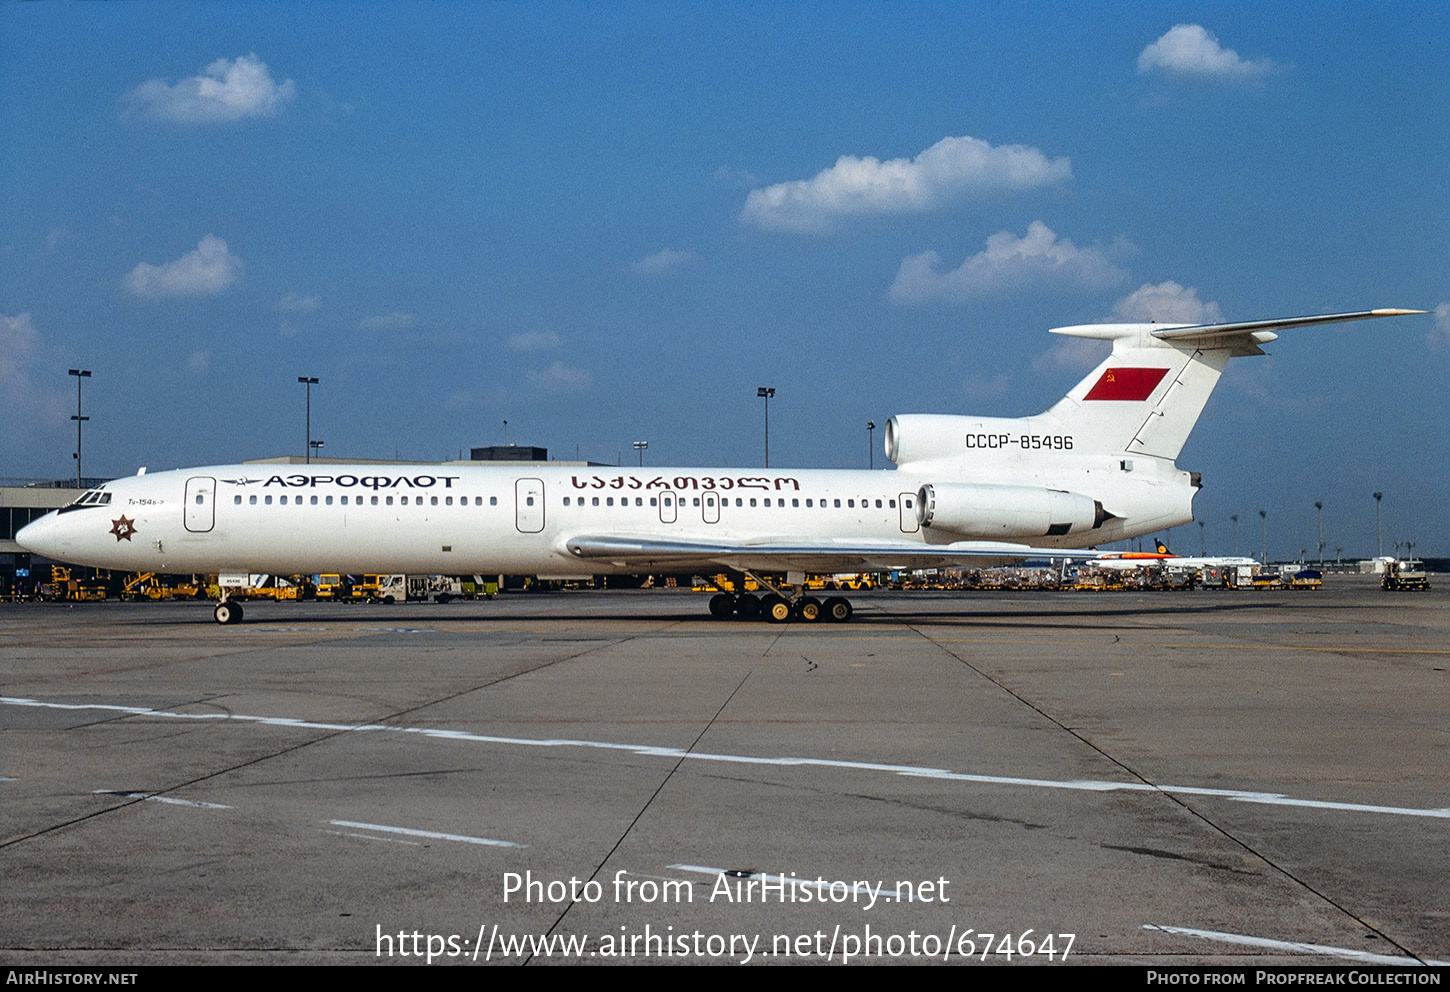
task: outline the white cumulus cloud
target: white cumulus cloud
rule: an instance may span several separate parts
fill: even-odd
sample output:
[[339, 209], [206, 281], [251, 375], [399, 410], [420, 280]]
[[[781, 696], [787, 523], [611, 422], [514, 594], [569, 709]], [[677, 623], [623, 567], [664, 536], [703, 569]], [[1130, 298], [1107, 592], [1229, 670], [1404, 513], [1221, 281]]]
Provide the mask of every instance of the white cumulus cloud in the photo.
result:
[[304, 296], [290, 292], [273, 304], [273, 311], [281, 313], [310, 313], [318, 311], [322, 305], [322, 298], [318, 295]]
[[1098, 247], [1079, 248], [1070, 240], [1059, 237], [1040, 220], [1032, 222], [1023, 238], [1005, 230], [989, 236], [985, 250], [968, 258], [955, 270], [940, 272], [941, 257], [932, 250], [904, 258], [889, 293], [893, 301], [910, 304], [937, 301], [955, 301], [1033, 286], [1052, 288], [1074, 287], [1096, 289], [1119, 283], [1127, 275]]
[[395, 312], [384, 315], [377, 315], [360, 318], [357, 322], [357, 326], [360, 330], [369, 331], [401, 330], [411, 325], [414, 319], [414, 314]]
[[561, 342], [559, 336], [551, 331], [530, 331], [511, 334], [507, 341], [507, 346], [510, 351], [517, 352], [527, 352], [552, 350], [558, 348]]
[[1112, 321], [1193, 324], [1223, 323], [1221, 310], [1215, 301], [1199, 301], [1196, 288], [1186, 287], [1172, 281], [1165, 281], [1157, 285], [1145, 284], [1113, 305]]
[[1429, 336], [1430, 343], [1434, 345], [1450, 345], [1450, 302], [1440, 304], [1434, 309], [1435, 325]]
[[1050, 159], [1037, 149], [1022, 145], [994, 146], [983, 140], [965, 136], [944, 138], [915, 157], [887, 160], [846, 155], [811, 179], [782, 183], [750, 191], [741, 216], [762, 228], [808, 233], [827, 230], [838, 218], [855, 215], [922, 212], [936, 209], [956, 199], [973, 195], [1022, 191], [1070, 181], [1073, 175], [1068, 157]]
[[588, 371], [556, 361], [545, 370], [529, 372], [529, 378], [540, 387], [553, 391], [564, 391], [578, 389], [588, 385], [592, 378]]
[[268, 68], [254, 53], [231, 60], [220, 59], [205, 67], [201, 75], [184, 79], [172, 85], [161, 79], [149, 80], [127, 92], [123, 98], [129, 112], [145, 117], [187, 124], [228, 123], [248, 118], [274, 116], [282, 105], [294, 99], [296, 87], [290, 79], [278, 85], [272, 78]]
[[[50, 364], [50, 357], [28, 311], [13, 317], [0, 313], [0, 408], [5, 410], [13, 426], [24, 426], [29, 431], [40, 429], [38, 425], [44, 424], [46, 429], [56, 423], [64, 423], [65, 413], [75, 393], [64, 387], [40, 388], [33, 369], [40, 364]], [[57, 362], [46, 376], [47, 381], [54, 383], [56, 368], [64, 366]]]
[[220, 293], [242, 279], [244, 267], [240, 259], [229, 252], [226, 241], [209, 233], [199, 243], [197, 249], [173, 261], [159, 265], [141, 262], [124, 279], [125, 286], [134, 295], [147, 298], [202, 296]]
[[31, 314], [27, 312], [11, 317], [0, 313], [0, 387], [7, 399], [18, 399], [22, 391], [29, 387], [24, 372], [24, 368], [34, 354], [39, 344], [39, 335], [33, 325]]
[[1224, 48], [1213, 34], [1198, 24], [1178, 24], [1140, 52], [1137, 62], [1139, 73], [1147, 73], [1157, 70], [1173, 76], [1238, 80], [1258, 79], [1281, 68], [1269, 59], [1245, 60], [1232, 50]]
[[662, 274], [674, 270], [691, 261], [694, 257], [692, 252], [667, 248], [641, 259], [632, 265], [636, 273], [644, 275]]

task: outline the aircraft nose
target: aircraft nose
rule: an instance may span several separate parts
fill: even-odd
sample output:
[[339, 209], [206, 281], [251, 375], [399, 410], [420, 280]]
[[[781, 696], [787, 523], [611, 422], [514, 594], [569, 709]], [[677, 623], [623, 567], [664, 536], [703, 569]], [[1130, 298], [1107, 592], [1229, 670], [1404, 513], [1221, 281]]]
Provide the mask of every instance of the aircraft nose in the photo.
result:
[[15, 535], [15, 541], [28, 551], [51, 558], [59, 558], [63, 547], [58, 511], [53, 511], [21, 528]]

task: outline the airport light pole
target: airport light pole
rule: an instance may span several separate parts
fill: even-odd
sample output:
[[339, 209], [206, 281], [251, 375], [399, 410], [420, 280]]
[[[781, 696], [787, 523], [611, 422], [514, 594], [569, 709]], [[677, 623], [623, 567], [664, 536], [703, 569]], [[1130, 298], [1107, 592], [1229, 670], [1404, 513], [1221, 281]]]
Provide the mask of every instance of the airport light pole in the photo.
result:
[[764, 400], [764, 411], [765, 467], [769, 468], [769, 417], [768, 413], [769, 401], [776, 393], [775, 387], [758, 387], [757, 396]]
[[1318, 544], [1317, 548], [1319, 565], [1323, 566], [1323, 553], [1325, 543], [1323, 537], [1322, 517], [1323, 501], [1316, 501], [1314, 505], [1317, 512], [1317, 538]]
[[874, 469], [874, 430], [876, 425], [873, 420], [868, 420], [867, 426], [868, 432], [868, 469]]
[[1200, 555], [1206, 558], [1206, 549], [1205, 524], [1203, 520], [1198, 521], [1200, 529]]
[[1383, 558], [1383, 540], [1381, 510], [1381, 503], [1384, 492], [1374, 492], [1372, 495], [1376, 502], [1377, 538], [1378, 556]]
[[305, 386], [306, 396], [305, 428], [306, 434], [305, 459], [306, 463], [310, 464], [313, 447], [310, 432], [310, 386], [319, 383], [319, 379], [315, 377], [298, 377], [297, 381]]
[[81, 401], [81, 387], [82, 379], [93, 376], [91, 370], [69, 369], [68, 374], [77, 377], [77, 414], [70, 418], [77, 422], [77, 442], [75, 455], [76, 465], [76, 488], [80, 490], [82, 476], [81, 457], [82, 423], [88, 420], [88, 417], [82, 416]]
[[309, 439], [309, 454], [308, 463], [310, 464], [311, 457], [320, 455], [319, 449], [323, 447], [325, 443], [323, 440], [313, 440]]
[[1266, 511], [1261, 509], [1258, 512], [1261, 518], [1262, 544], [1262, 564], [1268, 565], [1267, 544], [1267, 536]]
[[1236, 558], [1239, 553], [1239, 548], [1237, 528], [1238, 518], [1238, 514], [1231, 514], [1230, 518], [1232, 523], [1233, 537], [1233, 553]]
[[639, 462], [639, 466], [642, 467], [643, 461], [643, 453], [648, 447], [648, 441], [633, 441], [633, 446], [638, 454]]

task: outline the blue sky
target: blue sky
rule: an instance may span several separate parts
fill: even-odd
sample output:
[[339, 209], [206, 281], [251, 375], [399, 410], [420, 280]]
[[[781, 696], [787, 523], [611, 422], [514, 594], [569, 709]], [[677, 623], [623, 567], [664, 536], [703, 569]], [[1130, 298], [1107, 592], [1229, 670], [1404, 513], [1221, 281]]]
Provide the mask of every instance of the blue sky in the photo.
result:
[[[1384, 491], [1385, 540], [1450, 554], [1446, 425], [1450, 326], [1450, 42], [1433, 5], [1161, 4], [166, 4], [0, 4], [0, 364], [0, 476], [63, 476], [73, 470], [74, 366], [87, 367], [85, 474], [109, 475], [302, 451], [304, 375], [314, 375], [313, 433], [333, 456], [439, 459], [502, 440], [547, 446], [555, 457], [633, 461], [632, 441], [647, 438], [651, 465], [760, 464], [763, 411], [755, 387], [770, 384], [773, 465], [865, 467], [868, 422], [911, 411], [1024, 415], [1049, 407], [1095, 360], [1045, 333], [1048, 327], [1122, 317], [1240, 320], [1388, 306], [1441, 310], [1428, 316], [1285, 333], [1268, 358], [1235, 360], [1178, 463], [1206, 479], [1196, 506], [1209, 550], [1231, 551], [1230, 514], [1240, 515], [1240, 551], [1259, 547], [1258, 509], [1268, 510], [1270, 554], [1283, 557], [1315, 544], [1313, 501], [1323, 500], [1328, 549], [1374, 552], [1374, 490]], [[1197, 526], [1174, 534], [1178, 547], [1198, 551]]]

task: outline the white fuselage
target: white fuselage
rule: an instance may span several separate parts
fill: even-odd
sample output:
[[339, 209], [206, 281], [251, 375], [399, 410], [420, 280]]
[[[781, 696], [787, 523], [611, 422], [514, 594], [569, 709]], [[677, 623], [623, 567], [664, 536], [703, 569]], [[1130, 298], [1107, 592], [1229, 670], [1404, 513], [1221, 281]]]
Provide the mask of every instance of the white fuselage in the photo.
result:
[[[169, 573], [255, 572], [287, 575], [320, 572], [497, 573], [558, 577], [641, 572], [638, 563], [578, 558], [567, 547], [572, 538], [606, 536], [744, 546], [789, 541], [829, 548], [832, 542], [893, 542], [929, 548], [961, 540], [962, 536], [918, 523], [918, 491], [923, 484], [957, 481], [961, 476], [938, 465], [936, 471], [622, 468], [536, 465], [318, 465], [278, 467], [252, 464], [171, 471], [117, 479], [100, 488], [105, 502], [78, 503], [34, 522], [18, 536], [22, 544], [49, 557], [99, 567]], [[1042, 547], [1076, 548], [1140, 534], [1191, 518], [1191, 489], [1176, 479], [1114, 479], [1105, 467], [1093, 482], [1119, 517], [1087, 532], [1031, 539]]]

